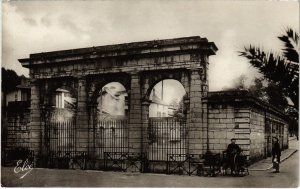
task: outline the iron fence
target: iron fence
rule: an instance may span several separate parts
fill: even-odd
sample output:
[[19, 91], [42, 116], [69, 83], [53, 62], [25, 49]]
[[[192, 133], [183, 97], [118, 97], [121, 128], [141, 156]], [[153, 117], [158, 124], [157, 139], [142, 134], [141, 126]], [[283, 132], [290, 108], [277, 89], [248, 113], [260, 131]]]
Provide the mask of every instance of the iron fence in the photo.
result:
[[132, 172], [142, 172], [145, 160], [145, 155], [142, 153], [138, 153], [120, 152], [106, 152], [104, 153], [105, 157], [105, 162], [104, 160], [105, 170], [108, 170], [121, 171], [125, 172], [129, 170]]
[[[214, 175], [215, 171], [219, 170], [219, 164], [220, 160], [219, 156], [205, 156], [197, 154], [188, 154], [186, 145], [188, 132], [185, 120], [176, 118], [150, 118], [148, 129], [148, 147], [144, 153], [133, 153], [129, 152], [129, 132], [127, 119], [121, 119], [99, 120], [94, 126], [92, 130], [93, 138], [93, 150], [89, 151], [87, 147], [85, 152], [80, 151], [76, 151], [76, 125], [74, 121], [56, 122], [51, 122], [45, 125], [45, 143], [46, 155], [41, 158], [44, 162], [43, 166], [50, 168], [75, 169], [97, 169], [113, 171], [154, 172], [168, 173], [169, 174], [203, 175], [207, 172]], [[19, 151], [6, 152], [2, 157], [3, 161], [9, 159], [9, 160], [29, 158], [32, 162], [35, 154], [28, 150], [23, 151], [19, 149]], [[208, 165], [208, 171], [205, 170]]]
[[[146, 172], [167, 172], [167, 166], [170, 154], [183, 154], [183, 155], [187, 154], [187, 144], [186, 146], [187, 139], [187, 135], [186, 120], [182, 119], [170, 117], [166, 117], [162, 118], [150, 118], [149, 122], [148, 131], [148, 139], [149, 143], [148, 147], [147, 152]], [[182, 161], [181, 159], [177, 161]]]
[[168, 154], [168, 158], [167, 171], [168, 174], [186, 174], [190, 176], [191, 175], [198, 175], [202, 174], [203, 165], [204, 161], [202, 156], [198, 154]]
[[53, 151], [48, 154], [48, 162], [47, 167], [49, 168], [68, 169], [86, 169], [87, 153], [85, 152], [65, 151], [63, 152], [57, 151]]
[[45, 145], [47, 153], [45, 164], [47, 164], [44, 166], [51, 168], [70, 168], [75, 160], [78, 156], [78, 154], [76, 151], [76, 125], [74, 121], [67, 121], [63, 122], [51, 122], [45, 125]]
[[128, 119], [108, 119], [106, 120], [98, 120], [95, 126], [93, 131], [94, 137], [94, 160], [96, 169], [102, 169], [106, 170], [110, 168], [115, 169], [116, 163], [111, 164], [110, 161], [114, 161], [119, 162], [128, 156], [123, 154], [128, 154], [128, 150], [129, 142], [128, 138], [129, 134], [128, 125]]

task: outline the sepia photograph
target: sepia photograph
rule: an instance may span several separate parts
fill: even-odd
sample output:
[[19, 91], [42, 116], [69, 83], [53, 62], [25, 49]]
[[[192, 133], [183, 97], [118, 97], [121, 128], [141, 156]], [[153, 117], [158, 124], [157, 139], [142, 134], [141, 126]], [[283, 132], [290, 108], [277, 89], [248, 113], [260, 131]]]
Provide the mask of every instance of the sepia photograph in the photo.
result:
[[299, 188], [299, 141], [298, 137], [299, 101], [299, 1], [293, 0], [280, 1], [236, 0], [178, 0], [174, 1], [164, 0], [80, 0], [76, 1], [34, 0], [2, 0], [1, 5], [2, 27], [1, 36], [1, 187], [65, 187], [188, 188]]

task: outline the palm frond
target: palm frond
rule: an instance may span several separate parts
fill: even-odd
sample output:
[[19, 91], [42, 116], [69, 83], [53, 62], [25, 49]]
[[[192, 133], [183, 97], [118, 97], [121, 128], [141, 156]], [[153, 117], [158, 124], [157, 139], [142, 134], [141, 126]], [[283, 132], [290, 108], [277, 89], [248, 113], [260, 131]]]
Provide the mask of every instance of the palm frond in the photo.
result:
[[294, 103], [298, 105], [298, 101], [291, 97], [299, 94], [295, 82], [299, 82], [299, 78], [298, 74], [299, 72], [299, 68], [297, 65], [296, 67], [288, 61], [286, 61], [286, 58], [272, 53], [266, 53], [262, 50], [260, 48], [256, 47], [250, 45], [249, 47], [244, 47], [243, 51], [239, 52], [239, 56], [247, 58], [252, 66], [256, 68], [268, 79], [276, 83], [283, 88], [284, 95], [290, 96]]
[[286, 30], [286, 34], [283, 35], [278, 37], [284, 44], [284, 48], [282, 49], [283, 53], [283, 54], [287, 59], [287, 60], [291, 61], [295, 63], [299, 63], [299, 53], [298, 48], [299, 50], [298, 41], [299, 43], [299, 38], [298, 34], [291, 29], [290, 28]]

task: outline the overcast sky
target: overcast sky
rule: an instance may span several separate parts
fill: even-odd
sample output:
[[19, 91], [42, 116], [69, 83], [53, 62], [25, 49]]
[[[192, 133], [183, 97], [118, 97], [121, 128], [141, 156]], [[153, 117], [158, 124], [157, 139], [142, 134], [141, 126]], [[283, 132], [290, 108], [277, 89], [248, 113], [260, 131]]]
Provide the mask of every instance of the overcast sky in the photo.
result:
[[295, 1], [285, 1], [281, 2], [269, 1], [165, 1], [65, 1], [10, 1], [3, 3], [2, 64], [5, 68], [14, 69], [19, 74], [28, 75], [28, 70], [21, 67], [16, 59], [29, 57], [29, 54], [43, 52], [113, 44], [149, 40], [193, 36], [198, 35], [214, 42], [219, 49], [216, 55], [210, 57], [209, 86], [211, 91], [218, 90], [229, 86], [242, 74], [248, 75], [249, 81], [257, 74], [246, 60], [238, 56], [237, 51], [241, 50], [244, 45], [252, 44], [275, 51], [280, 51], [281, 44], [276, 37], [284, 32], [286, 27], [290, 27], [299, 32], [299, 3]]

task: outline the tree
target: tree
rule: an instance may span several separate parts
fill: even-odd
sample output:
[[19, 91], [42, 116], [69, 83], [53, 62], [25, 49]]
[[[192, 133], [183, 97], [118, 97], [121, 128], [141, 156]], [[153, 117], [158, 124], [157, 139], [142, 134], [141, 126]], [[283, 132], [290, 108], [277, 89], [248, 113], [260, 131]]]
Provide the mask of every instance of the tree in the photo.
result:
[[263, 75], [277, 87], [282, 90], [283, 94], [291, 99], [295, 106], [298, 112], [299, 101], [298, 96], [299, 98], [299, 53], [297, 49], [299, 48], [299, 35], [291, 29], [287, 29], [285, 34], [278, 37], [284, 44], [281, 55], [277, 55], [272, 52], [265, 52], [261, 49], [253, 46], [245, 47], [244, 50], [239, 52], [239, 55], [248, 59], [252, 66], [256, 67]]
[[[281, 107], [285, 107], [286, 112], [289, 117], [289, 129], [291, 133], [295, 132], [298, 140], [298, 125], [299, 103], [299, 39], [299, 35], [295, 32], [292, 29], [288, 28], [283, 35], [279, 36], [278, 39], [283, 42], [283, 46], [282, 53], [278, 55], [271, 52], [265, 52], [259, 48], [251, 46], [245, 47], [243, 51], [239, 52], [241, 57], [242, 56], [248, 59], [252, 66], [256, 67], [265, 77], [271, 83], [270, 88], [267, 92], [268, 96], [271, 97], [270, 103], [274, 104], [278, 103], [282, 105]], [[289, 107], [282, 97], [284, 96], [289, 97], [294, 104], [293, 108]]]
[[227, 91], [234, 90], [247, 90], [251, 96], [255, 97], [265, 102], [273, 105], [281, 109], [281, 110], [285, 110], [287, 107], [287, 101], [284, 95], [283, 94], [282, 89], [277, 86], [274, 82], [267, 80], [264, 78], [255, 78], [253, 82], [253, 83], [248, 86], [245, 83], [247, 79], [247, 77], [243, 74], [237, 78], [233, 84], [233, 86], [223, 90]]
[[224, 89], [227, 90], [243, 90], [247, 89], [247, 87], [245, 83], [247, 79], [247, 76], [244, 74], [240, 75], [236, 80], [234, 80], [233, 86], [230, 88]]
[[[19, 77], [15, 71], [8, 69], [6, 71], [6, 69], [2, 67], [2, 80], [1, 82], [2, 86], [1, 91], [3, 92], [3, 96], [2, 97], [4, 98], [3, 101], [6, 102], [6, 97], [7, 93], [8, 93], [15, 89], [17, 85], [19, 85], [21, 82], [21, 77]], [[2, 108], [5, 108], [1, 111], [4, 113], [6, 112], [6, 104], [4, 104], [3, 103]]]
[[177, 110], [174, 111], [174, 113], [173, 117], [178, 118], [186, 118], [187, 110], [187, 108], [184, 103], [184, 99], [188, 98], [187, 97], [187, 94], [185, 94], [180, 100], [178, 103], [176, 101], [177, 106], [178, 104], [177, 108], [178, 106]]
[[2, 67], [2, 91], [5, 94], [15, 89], [16, 86], [20, 84], [21, 80], [21, 79], [14, 70], [6, 69]]
[[255, 78], [254, 80], [254, 84], [249, 87], [249, 91], [251, 95], [265, 102], [269, 102], [270, 98], [273, 98], [269, 96], [268, 95], [266, 91], [268, 90], [266, 88], [268, 87], [268, 83], [262, 78]]

